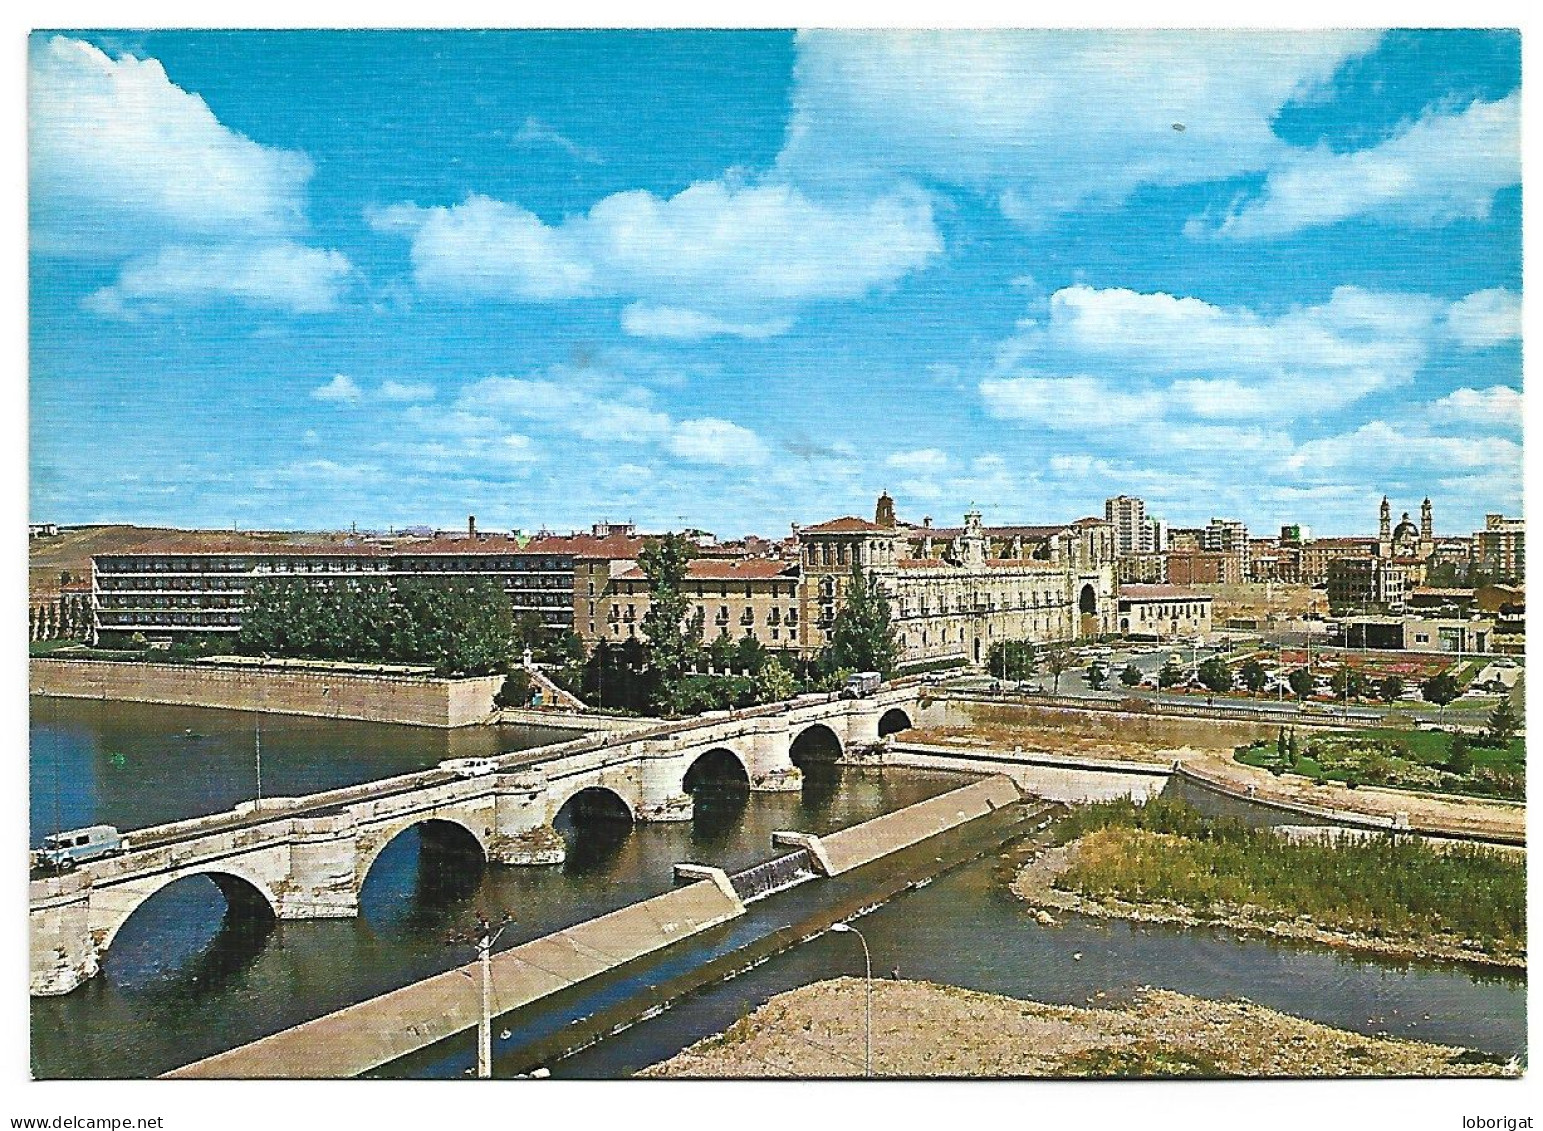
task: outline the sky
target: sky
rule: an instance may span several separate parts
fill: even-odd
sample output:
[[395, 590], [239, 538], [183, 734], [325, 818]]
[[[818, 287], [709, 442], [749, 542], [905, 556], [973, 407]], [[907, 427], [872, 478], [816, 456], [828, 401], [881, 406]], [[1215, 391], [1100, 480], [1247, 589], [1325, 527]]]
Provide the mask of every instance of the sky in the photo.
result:
[[461, 527], [570, 530], [601, 520], [772, 535], [845, 513], [867, 514], [886, 488], [904, 520], [954, 524], [972, 503], [992, 522], [1051, 522], [1100, 513], [1107, 495], [1135, 494], [1175, 527], [1237, 517], [1261, 534], [1297, 522], [1319, 534], [1372, 533], [1384, 493], [1398, 515], [1432, 498], [1438, 535], [1470, 533], [1488, 512], [1520, 513], [1522, 488], [1520, 37], [1509, 31], [1279, 32], [91, 32], [34, 32], [29, 45], [30, 509], [32, 520], [299, 529]]

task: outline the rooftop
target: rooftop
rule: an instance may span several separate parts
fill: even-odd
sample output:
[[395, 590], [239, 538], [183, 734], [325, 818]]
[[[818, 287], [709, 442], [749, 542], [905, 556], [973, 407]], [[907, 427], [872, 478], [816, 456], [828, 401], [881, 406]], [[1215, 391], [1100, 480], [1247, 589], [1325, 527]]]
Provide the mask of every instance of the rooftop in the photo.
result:
[[1161, 584], [1128, 584], [1119, 587], [1119, 599], [1140, 601], [1159, 600], [1209, 601], [1213, 599], [1210, 595], [1177, 586]]

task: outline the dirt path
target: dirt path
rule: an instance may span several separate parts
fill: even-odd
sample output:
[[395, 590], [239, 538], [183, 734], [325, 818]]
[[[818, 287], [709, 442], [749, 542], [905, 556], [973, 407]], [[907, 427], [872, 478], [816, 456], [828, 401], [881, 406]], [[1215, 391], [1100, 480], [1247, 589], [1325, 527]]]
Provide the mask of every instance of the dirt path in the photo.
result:
[[[1492, 1059], [1439, 1045], [1348, 1033], [1241, 1001], [1212, 1001], [1160, 990], [1146, 990], [1125, 1009], [1053, 1006], [924, 982], [879, 980], [872, 987], [872, 1059], [874, 1076], [929, 1077], [1076, 1077], [1229, 1076], [1258, 1077], [1379, 1076], [1495, 1076], [1508, 1071]], [[864, 1049], [864, 981], [843, 977], [782, 993], [723, 1033], [704, 1040], [639, 1074], [652, 1077], [758, 1078], [862, 1076]]]
[[1111, 898], [1092, 899], [1054, 886], [1054, 881], [1075, 863], [1080, 841], [1046, 850], [1021, 868], [1011, 884], [1012, 892], [1046, 915], [1071, 912], [1097, 917], [1185, 926], [1224, 927], [1240, 931], [1354, 950], [1402, 959], [1438, 959], [1525, 970], [1526, 956], [1486, 952], [1476, 942], [1435, 938], [1417, 941], [1379, 938], [1320, 927], [1305, 916], [1274, 922], [1252, 907], [1199, 911], [1179, 904], [1131, 903]]

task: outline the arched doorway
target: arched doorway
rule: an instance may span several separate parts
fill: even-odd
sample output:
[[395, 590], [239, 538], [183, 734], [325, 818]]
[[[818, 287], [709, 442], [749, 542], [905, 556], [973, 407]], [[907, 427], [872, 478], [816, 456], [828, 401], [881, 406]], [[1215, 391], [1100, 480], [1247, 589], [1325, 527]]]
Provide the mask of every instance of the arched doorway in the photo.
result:
[[1100, 634], [1101, 627], [1098, 615], [1097, 593], [1092, 583], [1085, 583], [1080, 590], [1078, 600], [1078, 607], [1080, 615], [1080, 636], [1096, 636]]
[[563, 870], [570, 874], [582, 874], [596, 870], [618, 854], [629, 838], [633, 823], [632, 810], [617, 792], [605, 787], [588, 787], [577, 791], [560, 807], [553, 820], [553, 826], [565, 841], [567, 855]]
[[705, 845], [722, 843], [737, 827], [749, 798], [750, 788], [749, 774], [739, 756], [729, 749], [720, 747], [710, 750], [694, 760], [683, 779], [683, 791], [693, 798], [692, 839]]

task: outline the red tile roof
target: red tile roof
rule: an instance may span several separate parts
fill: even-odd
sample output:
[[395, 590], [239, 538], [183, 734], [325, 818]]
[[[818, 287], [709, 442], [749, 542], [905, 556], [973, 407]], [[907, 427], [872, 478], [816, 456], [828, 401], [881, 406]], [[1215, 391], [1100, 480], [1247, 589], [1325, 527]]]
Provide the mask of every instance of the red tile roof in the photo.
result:
[[800, 528], [800, 534], [851, 533], [866, 533], [870, 532], [896, 534], [900, 533], [898, 528], [885, 527], [854, 516], [845, 516], [816, 525]]

